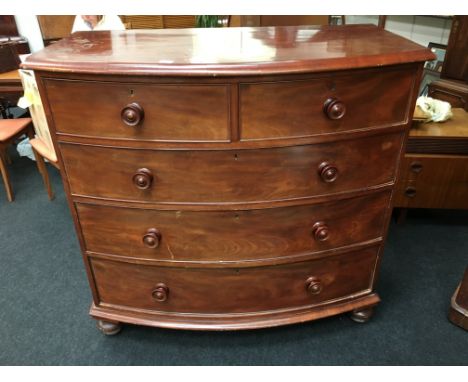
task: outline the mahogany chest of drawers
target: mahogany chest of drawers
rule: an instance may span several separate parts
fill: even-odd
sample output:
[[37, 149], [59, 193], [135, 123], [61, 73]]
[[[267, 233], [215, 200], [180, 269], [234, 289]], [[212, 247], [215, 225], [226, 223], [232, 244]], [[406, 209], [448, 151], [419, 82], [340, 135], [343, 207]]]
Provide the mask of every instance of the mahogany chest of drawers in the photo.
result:
[[356, 321], [366, 321], [379, 298], [374, 289], [391, 210], [391, 201], [399, 163], [418, 90], [423, 61], [433, 58], [429, 50], [379, 28], [369, 26], [317, 27], [237, 28], [77, 33], [29, 57], [24, 67], [35, 70], [61, 167], [61, 172], [80, 243], [93, 297], [90, 314], [97, 319], [99, 328], [109, 335], [118, 332], [121, 322], [173, 328], [220, 330], [260, 328], [306, 321], [350, 311]]

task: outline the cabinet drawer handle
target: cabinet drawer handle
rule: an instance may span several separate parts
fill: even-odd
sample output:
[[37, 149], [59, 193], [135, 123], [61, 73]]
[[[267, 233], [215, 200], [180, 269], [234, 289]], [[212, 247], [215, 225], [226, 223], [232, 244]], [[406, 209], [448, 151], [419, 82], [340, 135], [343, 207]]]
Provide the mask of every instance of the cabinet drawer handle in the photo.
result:
[[422, 163], [417, 161], [413, 162], [412, 162], [410, 166], [412, 172], [417, 173], [421, 172], [423, 167]]
[[140, 189], [145, 190], [150, 188], [153, 180], [153, 176], [150, 170], [146, 168], [141, 168], [134, 174], [132, 179], [135, 186]]
[[405, 191], [405, 195], [408, 197], [409, 197], [413, 198], [416, 194], [416, 188], [409, 186], [411, 187], [407, 187]]
[[338, 168], [334, 165], [330, 163], [325, 161], [326, 162], [323, 162], [319, 165], [318, 170], [319, 175], [323, 181], [329, 183], [333, 182], [337, 179], [338, 175]]
[[329, 119], [336, 120], [342, 119], [346, 112], [346, 108], [345, 104], [341, 101], [334, 97], [329, 97], [325, 102], [323, 108], [324, 112]]
[[160, 243], [161, 239], [161, 234], [158, 229], [154, 228], [149, 228], [143, 237], [142, 241], [145, 246], [153, 249], [158, 247]]
[[329, 229], [327, 225], [323, 222], [321, 221], [315, 223], [312, 228], [312, 232], [316, 241], [326, 241], [329, 237]]
[[152, 296], [155, 300], [159, 302], [163, 302], [167, 300], [168, 298], [169, 292], [169, 288], [163, 283], [158, 283], [155, 288], [152, 292]]
[[140, 125], [144, 118], [144, 111], [142, 107], [137, 103], [130, 103], [122, 109], [121, 114], [121, 118], [124, 123], [129, 126], [135, 126]]
[[322, 283], [318, 277], [312, 276], [313, 277], [309, 277], [306, 281], [306, 289], [310, 294], [315, 295], [320, 294], [323, 288], [323, 287]]

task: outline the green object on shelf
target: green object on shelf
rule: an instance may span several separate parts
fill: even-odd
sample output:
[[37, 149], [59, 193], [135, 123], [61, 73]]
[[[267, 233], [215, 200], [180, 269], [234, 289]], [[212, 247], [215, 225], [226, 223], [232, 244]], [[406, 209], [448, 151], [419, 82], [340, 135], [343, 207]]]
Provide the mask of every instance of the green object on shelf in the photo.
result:
[[207, 15], [203, 15], [199, 16], [196, 16], [196, 26], [202, 28], [207, 28], [220, 27], [222, 26], [220, 22], [219, 21], [220, 17], [219, 16]]

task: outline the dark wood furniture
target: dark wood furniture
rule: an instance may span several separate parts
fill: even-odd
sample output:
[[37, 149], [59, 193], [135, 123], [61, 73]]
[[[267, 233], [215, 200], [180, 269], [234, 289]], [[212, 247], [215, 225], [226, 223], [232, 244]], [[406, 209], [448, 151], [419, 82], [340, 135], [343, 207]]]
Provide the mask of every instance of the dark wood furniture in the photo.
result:
[[23, 89], [20, 76], [17, 69], [12, 71], [3, 73], [0, 73], [0, 113], [4, 119], [12, 117], [9, 112], [9, 108], [16, 105], [19, 99], [23, 94]]
[[468, 84], [465, 82], [457, 80], [441, 79], [431, 82], [428, 86], [428, 96], [433, 98], [442, 100], [450, 103], [453, 108], [462, 108], [466, 111], [468, 111]]
[[444, 78], [463, 81], [468, 84], [468, 15], [458, 15], [453, 17], [451, 32], [449, 37], [447, 49], [442, 69], [441, 78]]
[[449, 317], [450, 321], [468, 331], [468, 268], [466, 268], [464, 276], [462, 281], [456, 290], [452, 298], [449, 313]]
[[[442, 123], [426, 123], [414, 122], [410, 132], [405, 154], [401, 164], [400, 176], [394, 202], [395, 207], [408, 208], [429, 208], [468, 209], [468, 112], [460, 108], [454, 108], [452, 119]], [[407, 211], [403, 210], [401, 215], [403, 219]]]
[[379, 298], [374, 289], [391, 211], [391, 200], [404, 141], [412, 116], [424, 61], [434, 57], [429, 50], [375, 26], [234, 28], [78, 33], [30, 56], [24, 66], [35, 70], [58, 157], [59, 165], [79, 238], [93, 296], [90, 314], [98, 320], [99, 329], [108, 334], [117, 333], [121, 322], [173, 328], [209, 330], [249, 329], [295, 323], [347, 312], [359, 323], [368, 320]]
[[430, 83], [428, 89], [428, 96], [448, 102], [455, 108], [463, 108], [468, 112], [468, 16], [462, 16], [458, 15], [453, 17], [452, 26], [441, 74], [441, 79]]

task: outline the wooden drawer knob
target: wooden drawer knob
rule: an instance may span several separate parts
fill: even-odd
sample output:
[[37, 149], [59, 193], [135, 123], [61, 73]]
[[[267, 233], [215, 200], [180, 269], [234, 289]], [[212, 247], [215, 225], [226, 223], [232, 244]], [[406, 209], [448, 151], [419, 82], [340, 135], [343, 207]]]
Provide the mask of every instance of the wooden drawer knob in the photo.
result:
[[312, 232], [314, 237], [316, 241], [326, 241], [329, 237], [329, 229], [327, 225], [323, 222], [317, 222], [313, 225], [312, 230]]
[[135, 126], [139, 125], [142, 121], [144, 117], [144, 111], [142, 107], [137, 103], [131, 103], [122, 109], [121, 116], [122, 121], [127, 125], [130, 126]]
[[150, 188], [153, 180], [153, 176], [150, 170], [146, 168], [141, 168], [134, 174], [132, 179], [135, 186], [140, 189], [145, 190]]
[[419, 173], [421, 172], [423, 167], [422, 163], [418, 161], [415, 161], [411, 163], [410, 167], [411, 171], [415, 173]]
[[323, 181], [329, 183], [333, 182], [337, 179], [338, 175], [338, 170], [336, 166], [327, 162], [323, 162], [318, 166], [318, 171], [319, 175]]
[[345, 104], [341, 101], [334, 97], [330, 97], [325, 101], [324, 106], [323, 108], [324, 112], [329, 119], [336, 120], [343, 118], [346, 112], [346, 108]]
[[320, 279], [314, 276], [310, 277], [306, 280], [306, 288], [309, 293], [313, 295], [317, 295], [317, 294], [321, 293], [323, 287], [321, 282]]
[[155, 228], [149, 228], [143, 238], [143, 242], [146, 247], [151, 248], [153, 249], [158, 247], [160, 243], [161, 239], [161, 235], [159, 231]]
[[416, 188], [415, 188], [411, 186], [410, 186], [405, 189], [405, 195], [408, 197], [413, 198], [416, 194]]
[[169, 288], [163, 283], [159, 283], [155, 286], [157, 287], [152, 291], [152, 296], [155, 300], [159, 302], [163, 302], [167, 300], [169, 293]]

